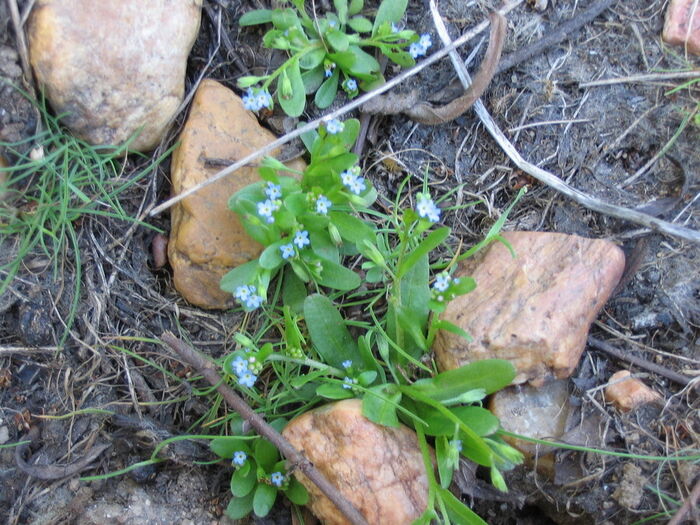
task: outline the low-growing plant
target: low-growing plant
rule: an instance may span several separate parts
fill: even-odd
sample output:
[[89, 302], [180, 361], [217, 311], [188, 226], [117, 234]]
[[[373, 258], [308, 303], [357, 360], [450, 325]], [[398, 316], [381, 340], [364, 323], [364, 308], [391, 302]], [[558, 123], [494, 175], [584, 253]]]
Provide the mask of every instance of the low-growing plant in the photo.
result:
[[293, 7], [250, 11], [242, 16], [239, 23], [242, 27], [270, 23], [274, 26], [262, 37], [265, 48], [287, 51], [289, 57], [278, 69], [264, 76], [246, 76], [238, 79], [238, 87], [249, 90], [243, 99], [246, 108], [255, 111], [272, 106], [275, 97], [286, 114], [299, 117], [305, 108], [306, 95], [315, 93], [314, 104], [323, 109], [331, 105], [340, 87], [352, 99], [361, 91], [368, 91], [384, 82], [380, 63], [370, 51], [374, 48], [393, 62], [403, 67], [415, 65], [415, 58], [424, 55], [432, 44], [429, 34], [419, 36], [413, 30], [401, 29], [397, 26], [406, 11], [407, 0], [382, 0], [373, 21], [360, 14], [364, 6], [364, 0], [334, 0], [335, 12], [330, 12], [321, 17], [307, 13], [304, 0], [292, 0]]
[[[357, 164], [357, 156], [349, 152], [358, 134], [359, 122], [351, 119], [344, 122], [330, 120], [319, 131], [303, 136], [311, 158], [304, 172], [295, 172], [274, 159], [266, 159], [259, 169], [262, 180], [232, 195], [229, 206], [238, 214], [247, 232], [265, 247], [259, 258], [233, 270], [222, 279], [221, 287], [234, 295], [245, 312], [262, 311], [262, 323], [255, 334], [236, 333], [236, 349], [221, 362], [226, 379], [247, 394], [254, 405], [271, 419], [293, 417], [317, 405], [321, 400], [362, 399], [363, 415], [377, 424], [395, 427], [402, 423], [416, 430], [429, 478], [429, 504], [419, 523], [428, 523], [439, 515], [444, 522], [484, 523], [447, 490], [461, 455], [490, 469], [493, 485], [506, 491], [502, 473], [522, 461], [521, 455], [497, 436], [500, 421], [481, 405], [485, 397], [509, 384], [516, 374], [511, 363], [499, 360], [482, 361], [438, 374], [429, 353], [439, 329], [470, 337], [461, 328], [438, 318], [450, 300], [476, 287], [471, 277], [454, 275], [455, 264], [497, 238], [507, 213], [496, 223], [483, 242], [462, 254], [451, 252], [447, 240], [451, 232], [447, 226], [436, 227], [443, 212], [424, 186], [415, 196], [414, 205], [406, 207], [408, 178], [397, 188], [395, 200], [385, 214], [371, 207], [378, 195]], [[269, 494], [271, 468], [285, 476], [277, 455], [252, 473], [240, 464], [234, 473], [229, 514], [237, 517], [252, 510], [260, 516], [268, 507], [255, 505], [257, 489]], [[231, 436], [211, 444], [217, 454], [235, 462], [238, 451], [260, 463], [255, 447], [243, 448], [240, 440], [261, 439], [253, 434], [242, 432], [235, 417]], [[359, 307], [367, 315], [348, 323], [342, 314], [348, 307]], [[439, 248], [449, 257], [430, 262], [430, 253]], [[433, 473], [430, 445], [434, 447], [437, 477]], [[348, 260], [356, 270], [345, 267]]]

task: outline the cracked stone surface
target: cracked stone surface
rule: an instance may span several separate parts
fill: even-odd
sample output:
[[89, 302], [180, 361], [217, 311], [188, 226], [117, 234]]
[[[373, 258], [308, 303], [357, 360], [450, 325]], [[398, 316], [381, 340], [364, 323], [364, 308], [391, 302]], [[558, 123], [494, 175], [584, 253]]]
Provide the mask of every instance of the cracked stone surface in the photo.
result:
[[472, 336], [472, 342], [443, 329], [437, 336], [434, 347], [438, 364], [442, 370], [453, 369], [474, 361], [493, 358], [509, 360], [515, 365], [517, 372], [514, 383], [528, 382], [538, 386], [553, 378], [566, 378], [573, 372], [584, 349], [590, 326], [613, 291], [623, 272], [625, 260], [623, 251], [612, 242], [556, 233], [534, 232], [507, 232], [502, 234], [517, 254], [516, 259], [502, 243], [493, 243], [484, 254], [461, 265], [456, 275], [471, 275], [477, 282], [476, 290], [452, 300], [441, 318], [459, 326]]
[[[336, 402], [304, 414], [292, 420], [283, 431], [283, 435], [312, 462], [365, 517], [370, 524], [395, 525], [412, 523], [423, 511], [427, 505], [428, 485], [422, 457], [415, 433], [407, 427], [392, 428], [374, 424], [362, 415], [361, 400], [353, 399]], [[295, 471], [295, 476], [305, 485], [310, 494], [309, 506], [314, 514], [326, 525], [339, 525], [349, 523], [329, 500], [301, 473]]]
[[[187, 301], [204, 308], [225, 308], [233, 306], [234, 302], [232, 295], [221, 290], [219, 284], [221, 277], [231, 269], [258, 256], [263, 247], [247, 235], [238, 217], [228, 206], [228, 199], [241, 188], [260, 180], [256, 167], [243, 167], [232, 174], [200, 190], [174, 206], [171, 213], [171, 231], [168, 246], [168, 257], [172, 267], [175, 287]], [[274, 140], [275, 136], [260, 125], [252, 113], [244, 109], [241, 99], [231, 90], [214, 80], [206, 79], [200, 85], [193, 100], [189, 116], [179, 138], [180, 146], [174, 151], [171, 167], [173, 194], [178, 194], [206, 180], [222, 168], [205, 166], [205, 158], [238, 160]], [[289, 163], [294, 169], [305, 169], [302, 160]]]

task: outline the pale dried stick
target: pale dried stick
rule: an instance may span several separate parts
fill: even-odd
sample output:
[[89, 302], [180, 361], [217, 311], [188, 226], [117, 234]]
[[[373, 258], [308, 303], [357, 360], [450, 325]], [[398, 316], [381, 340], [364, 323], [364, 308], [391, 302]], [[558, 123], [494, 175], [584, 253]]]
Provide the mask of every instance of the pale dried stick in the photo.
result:
[[[489, 26], [488, 21], [484, 21], [475, 27], [412, 68], [405, 71], [376, 89], [357, 98], [339, 109], [306, 124], [268, 144], [218, 172], [207, 180], [186, 190], [164, 202], [150, 211], [149, 215], [154, 216], [207, 186], [227, 176], [256, 159], [271, 152], [279, 147], [304, 134], [317, 128], [323, 123], [339, 117], [360, 106], [376, 96], [387, 91], [407, 79], [417, 74], [428, 66], [447, 56], [449, 52], [464, 44], [480, 34]], [[521, 4], [525, 0], [515, 0], [496, 12], [502, 15], [507, 14]]]
[[579, 88], [593, 87], [611, 85], [622, 83], [635, 83], [657, 81], [681, 79], [691, 79], [700, 78], [700, 70], [697, 69], [688, 71], [669, 72], [642, 74], [616, 78], [604, 79], [577, 84]]
[[[524, 159], [500, 129], [489, 113], [481, 100], [477, 100], [473, 107], [478, 116], [489, 132], [506, 154], [517, 167], [546, 185], [558, 191], [583, 206], [595, 211], [642, 225], [653, 230], [694, 242], [700, 243], [700, 233], [634, 210], [610, 204], [597, 198], [588, 195], [570, 186], [554, 175], [530, 163]], [[465, 89], [470, 85], [469, 75], [457, 52], [453, 50], [455, 46], [450, 46], [451, 41], [445, 26], [433, 0], [430, 4], [434, 22], [439, 35], [449, 54], [455, 69]]]

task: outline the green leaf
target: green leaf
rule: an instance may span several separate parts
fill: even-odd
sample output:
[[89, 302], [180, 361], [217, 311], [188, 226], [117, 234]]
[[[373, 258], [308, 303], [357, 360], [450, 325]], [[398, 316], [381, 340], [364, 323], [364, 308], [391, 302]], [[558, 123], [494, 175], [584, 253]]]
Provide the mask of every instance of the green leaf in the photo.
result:
[[341, 24], [345, 24], [347, 20], [348, 8], [348, 0], [333, 0], [334, 6], [339, 19]]
[[335, 400], [339, 400], [351, 398], [355, 396], [351, 389], [345, 389], [340, 385], [327, 383], [319, 386], [316, 390], [317, 395], [329, 399]]
[[440, 480], [440, 485], [444, 488], [448, 488], [452, 480], [455, 466], [451, 458], [452, 451], [447, 438], [444, 436], [440, 436], [435, 441], [435, 450], [439, 476]]
[[270, 470], [279, 459], [279, 453], [276, 447], [270, 442], [265, 439], [261, 438], [256, 441], [254, 453], [255, 459], [259, 466], [267, 472]]
[[472, 341], [472, 338], [469, 333], [464, 330], [460, 327], [446, 320], [438, 320], [434, 322], [435, 328], [439, 330], [444, 330], [454, 334], [462, 337], [468, 341]]
[[327, 231], [312, 230], [310, 234], [311, 248], [316, 255], [321, 259], [332, 261], [333, 263], [338, 264], [340, 260], [338, 248], [332, 241]]
[[288, 307], [296, 314], [300, 314], [303, 310], [303, 302], [307, 294], [306, 286], [305, 285], [294, 272], [292, 268], [288, 266], [285, 268], [282, 294], [283, 304]]
[[323, 82], [315, 95], [314, 100], [317, 107], [321, 109], [325, 109], [331, 105], [335, 99], [337, 92], [339, 76], [339, 72], [337, 68], [332, 75]]
[[278, 97], [280, 105], [286, 114], [292, 117], [296, 117], [300, 116], [304, 109], [305, 105], [305, 97], [306, 93], [304, 83], [302, 79], [298, 61], [294, 60], [286, 69], [287, 74], [291, 84], [292, 94], [288, 99], [281, 96]]
[[[390, 304], [387, 316], [387, 332], [393, 341], [403, 340], [403, 348], [410, 355], [414, 357], [419, 356], [426, 345], [424, 334], [429, 314], [430, 290], [428, 286], [429, 268], [429, 263], [427, 253], [413, 265], [400, 280], [401, 294], [401, 305]], [[399, 337], [398, 329], [407, 333], [411, 336], [410, 340]]]
[[320, 276], [317, 280], [317, 284], [338, 290], [345, 291], [353, 290], [361, 285], [361, 279], [359, 275], [353, 271], [341, 265], [330, 260], [319, 257], [322, 265], [322, 270]]
[[280, 240], [270, 245], [263, 251], [258, 260], [261, 268], [269, 270], [275, 270], [285, 261], [282, 257], [280, 248], [283, 244], [287, 244], [286, 240]]
[[261, 77], [253, 76], [245, 76], [239, 78], [236, 83], [239, 88], [244, 89], [254, 85], [261, 81]]
[[348, 12], [350, 15], [354, 15], [358, 13], [363, 9], [364, 5], [364, 0], [351, 0], [349, 5]]
[[364, 17], [360, 16], [356, 16], [348, 19], [348, 25], [355, 31], [359, 33], [368, 33], [372, 31], [372, 22], [368, 19]]
[[362, 411], [364, 416], [375, 423], [395, 428], [399, 428], [399, 421], [396, 412], [399, 403], [401, 399], [401, 392], [397, 390], [395, 386], [391, 384], [384, 384], [369, 388], [367, 393], [363, 396]]
[[292, 476], [290, 480], [289, 487], [284, 492], [287, 498], [294, 504], [302, 506], [307, 504], [309, 499], [309, 495], [306, 489], [296, 478], [297, 477]]
[[267, 9], [260, 9], [256, 10], [250, 11], [242, 15], [239, 21], [239, 26], [249, 26], [268, 23], [272, 22], [272, 11]]
[[390, 60], [403, 68], [410, 68], [416, 64], [415, 60], [408, 52], [402, 51], [394, 51], [388, 46], [381, 46], [382, 51]]
[[363, 80], [374, 80], [376, 74], [378, 74], [381, 68], [379, 64], [375, 58], [357, 46], [351, 45], [347, 50], [354, 56], [354, 60], [351, 66], [347, 70], [351, 75]]
[[252, 467], [248, 469], [242, 469], [235, 471], [231, 478], [230, 489], [234, 496], [241, 498], [246, 496], [251, 493], [257, 481], [256, 472]]
[[349, 46], [349, 41], [347, 35], [341, 31], [333, 29], [326, 32], [325, 36], [328, 43], [336, 52], [342, 52], [347, 50]]
[[288, 29], [292, 27], [297, 26], [300, 24], [299, 20], [295, 11], [289, 7], [285, 9], [276, 9], [272, 11], [271, 17], [271, 21], [276, 28], [282, 30]]
[[210, 443], [210, 448], [217, 456], [227, 459], [231, 459], [235, 451], [243, 451], [247, 454], [250, 455], [250, 450], [246, 440], [233, 437], [222, 437], [214, 439]]
[[324, 70], [322, 67], [319, 66], [311, 70], [304, 72], [302, 75], [302, 81], [304, 85], [306, 95], [309, 95], [315, 92], [321, 85], [325, 79]]
[[312, 341], [318, 353], [325, 362], [337, 368], [342, 368], [342, 361], [351, 360], [359, 363], [359, 351], [356, 343], [350, 334], [339, 312], [330, 300], [326, 296], [319, 294], [314, 294], [307, 297], [304, 303], [304, 313], [307, 326]]
[[253, 492], [244, 497], [233, 497], [230, 501], [225, 512], [227, 516], [233, 520], [240, 520], [249, 514], [253, 509]]
[[437, 490], [439, 496], [446, 506], [450, 520], [461, 525], [488, 525], [486, 522], [453, 495], [449, 490], [439, 487]]
[[404, 259], [401, 265], [397, 270], [397, 277], [401, 278], [405, 273], [409, 269], [422, 257], [423, 257], [442, 243], [450, 233], [450, 227], [442, 227], [429, 233], [409, 255], [409, 256]]
[[410, 386], [429, 398], [441, 402], [445, 400], [453, 399], [470, 390], [483, 389], [487, 395], [495, 392], [510, 384], [516, 375], [515, 368], [511, 362], [498, 359], [487, 359], [464, 365], [459, 368], [443, 372], [429, 379], [420, 379]]
[[253, 510], [257, 517], [263, 517], [267, 515], [273, 506], [277, 496], [277, 489], [273, 486], [262, 483], [259, 483], [255, 491], [253, 501]]
[[342, 238], [353, 243], [358, 243], [363, 240], [374, 242], [376, 241], [376, 235], [372, 227], [364, 221], [344, 212], [334, 212], [330, 211], [329, 215], [331, 223], [335, 225], [340, 233]]
[[[448, 408], [451, 413], [481, 437], [490, 435], [496, 432], [499, 428], [499, 419], [489, 411], [481, 407], [475, 406], [459, 406]], [[418, 403], [417, 406], [417, 415], [428, 424], [428, 428], [424, 429], [426, 434], [432, 436], [450, 436], [454, 435], [455, 429], [455, 423], [444, 414], [427, 405]]]
[[220, 287], [222, 290], [233, 294], [238, 286], [247, 285], [252, 284], [260, 268], [257, 259], [236, 267], [223, 276], [220, 282]]
[[304, 55], [299, 59], [299, 63], [301, 68], [306, 70], [310, 70], [320, 65], [323, 61], [326, 55], [326, 50], [322, 48], [318, 48], [310, 51]]
[[400, 21], [404, 14], [407, 6], [408, 0], [383, 0], [377, 12], [374, 23], [373, 30], [373, 34], [375, 34], [377, 30], [384, 22], [395, 23]]

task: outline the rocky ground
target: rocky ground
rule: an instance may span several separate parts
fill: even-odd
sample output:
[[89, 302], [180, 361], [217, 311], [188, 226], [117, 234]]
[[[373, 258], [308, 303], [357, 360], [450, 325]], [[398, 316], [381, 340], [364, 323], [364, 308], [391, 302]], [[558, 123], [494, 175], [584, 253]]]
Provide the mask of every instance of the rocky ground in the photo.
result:
[[[152, 242], [171, 230], [168, 213], [152, 218], [142, 213], [170, 196], [171, 157], [166, 155], [184, 126], [189, 105], [184, 104], [153, 151], [125, 160], [119, 176], [132, 179], [154, 160], [163, 157], [157, 168], [118, 197], [128, 216], [143, 218], [144, 226], [99, 215], [81, 219], [77, 228], [81, 265], [69, 247], [59, 255], [60, 264], [54, 269], [43, 252], [30, 253], [0, 301], [0, 445], [15, 443], [31, 432], [41, 433], [40, 445], [21, 450], [19, 466], [15, 447], [0, 449], [0, 518], [8, 523], [220, 523], [229, 497], [230, 468], [198, 464], [213, 459], [204, 443], [183, 441], [162, 451], [165, 461], [97, 482], [79, 481], [77, 471], [59, 476], [50, 467], [68, 465], [93, 452], [97, 458], [82, 475], [111, 473], [148, 458], [156, 444], [170, 436], [202, 432], [199, 423], [211, 408], [182, 378], [193, 374], [150, 339], [169, 329], [216, 358], [228, 350], [241, 316], [225, 310], [205, 310], [185, 301], [175, 288], [171, 268], [159, 264]], [[503, 229], [568, 233], [614, 242], [626, 253], [627, 268], [620, 284], [591, 327], [589, 343], [570, 380], [548, 392], [548, 400], [524, 411], [551, 418], [548, 406], [568, 407], [559, 435], [565, 441], [660, 458], [698, 453], [698, 398], [684, 380], [697, 377], [700, 360], [700, 245], [583, 208], [515, 168], [471, 111], [439, 127], [418, 125], [401, 116], [374, 118], [360, 159], [365, 172], [383, 196], [391, 197], [399, 180], [411, 172], [420, 180], [428, 172], [431, 190], [439, 195], [465, 184], [451, 198], [454, 205], [478, 200], [479, 204], [446, 212], [444, 221], [467, 246], [479, 241], [525, 184], [529, 190], [512, 212]], [[698, 68], [698, 57], [661, 42], [666, 3], [662, 0], [619, 1], [565, 40], [497, 75], [482, 100], [523, 157], [582, 191], [613, 204], [639, 210], [699, 231], [700, 129], [691, 120], [663, 155], [656, 157], [698, 105], [698, 87], [667, 93], [686, 80], [672, 75], [644, 75]], [[507, 475], [511, 492], [503, 497], [484, 486], [485, 474], [466, 465], [456, 481], [463, 495], [489, 524], [666, 522], [698, 483], [698, 463], [617, 458], [590, 453], [539, 450], [534, 460]], [[269, 2], [204, 1], [201, 23], [186, 64], [185, 102], [201, 78], [209, 78], [234, 89], [238, 77], [268, 70], [284, 57], [261, 48], [259, 30], [239, 28], [237, 21], [244, 12]], [[541, 12], [523, 4], [511, 12], [504, 56], [525, 48], [593, 2], [558, 0]], [[18, 142], [33, 136], [38, 128], [38, 113], [16, 89], [3, 82], [0, 86], [0, 142]], [[657, 401], [627, 413], [603, 394], [608, 379], [621, 368], [630, 370], [658, 395]], [[22, 55], [6, 2], [0, 3], [0, 78], [22, 87]], [[482, 21], [490, 3], [443, 0], [439, 9], [453, 37]], [[410, 80], [424, 101], [449, 90], [455, 72], [446, 58]], [[407, 25], [438, 39], [426, 1], [409, 1]], [[291, 129], [297, 123], [277, 113], [262, 116], [261, 123], [277, 135]], [[17, 238], [0, 238], [0, 260], [4, 264], [16, 257]], [[68, 336], [63, 338], [77, 279], [82, 283], [76, 315]], [[289, 523], [289, 510], [281, 505], [264, 523]], [[147, 74], [124, 65], [124, 84]], [[464, 58], [479, 44], [479, 37], [459, 51]], [[620, 350], [621, 357], [604, 350], [605, 342]], [[309, 105], [306, 120], [322, 114]], [[20, 13], [34, 2], [17, 2]], [[471, 69], [483, 53], [483, 41]]]

